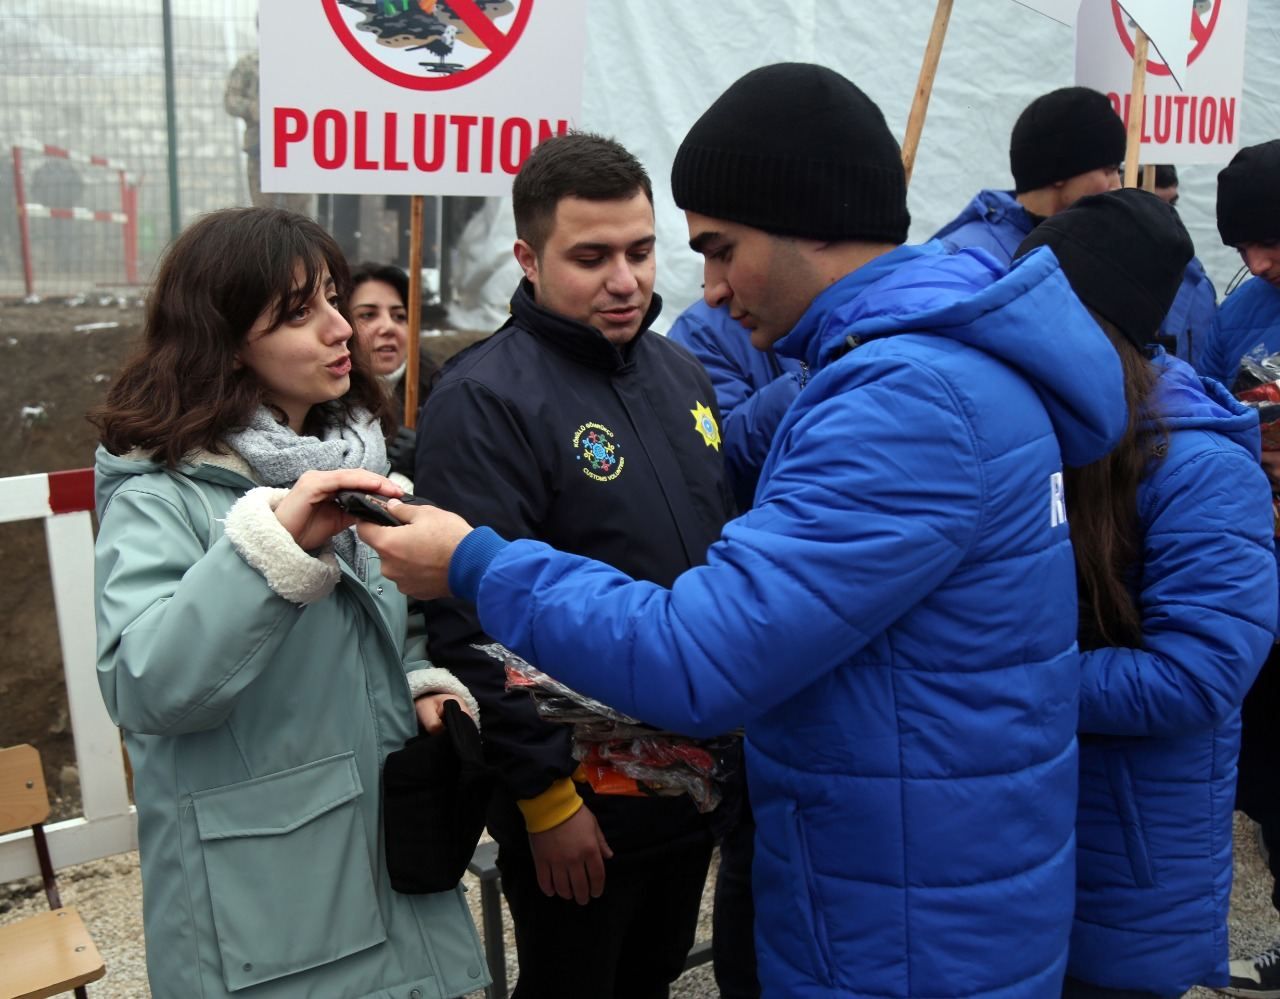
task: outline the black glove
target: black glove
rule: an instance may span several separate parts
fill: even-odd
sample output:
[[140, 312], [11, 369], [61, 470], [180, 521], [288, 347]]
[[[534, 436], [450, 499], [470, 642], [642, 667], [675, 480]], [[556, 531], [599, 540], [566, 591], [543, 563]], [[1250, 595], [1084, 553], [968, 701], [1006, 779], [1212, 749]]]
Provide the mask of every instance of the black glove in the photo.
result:
[[387, 455], [392, 471], [412, 479], [415, 471], [416, 433], [414, 429], [401, 426], [387, 443]]

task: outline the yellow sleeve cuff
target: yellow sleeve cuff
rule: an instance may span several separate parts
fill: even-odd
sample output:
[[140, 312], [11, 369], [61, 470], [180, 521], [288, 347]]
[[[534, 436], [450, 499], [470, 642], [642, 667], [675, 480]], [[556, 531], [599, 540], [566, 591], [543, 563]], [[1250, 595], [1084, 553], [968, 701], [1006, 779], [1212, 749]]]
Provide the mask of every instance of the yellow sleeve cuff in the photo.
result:
[[518, 800], [517, 804], [523, 815], [528, 833], [543, 832], [555, 827], [572, 817], [579, 809], [583, 803], [571, 778], [563, 778], [556, 781], [545, 791], [533, 798]]

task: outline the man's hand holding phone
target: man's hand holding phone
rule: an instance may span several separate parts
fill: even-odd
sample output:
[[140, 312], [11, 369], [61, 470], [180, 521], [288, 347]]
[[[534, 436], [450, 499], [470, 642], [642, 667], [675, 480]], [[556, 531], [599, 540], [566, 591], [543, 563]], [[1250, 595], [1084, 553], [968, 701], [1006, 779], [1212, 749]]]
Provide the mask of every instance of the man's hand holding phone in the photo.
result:
[[[384, 526], [395, 527], [401, 526], [403, 521], [397, 518], [387, 509], [386, 502], [390, 497], [356, 491], [346, 490], [337, 493], [334, 498], [335, 503], [347, 514], [358, 519]], [[432, 502], [425, 498], [406, 493], [396, 498], [401, 502], [409, 505], [434, 506]]]

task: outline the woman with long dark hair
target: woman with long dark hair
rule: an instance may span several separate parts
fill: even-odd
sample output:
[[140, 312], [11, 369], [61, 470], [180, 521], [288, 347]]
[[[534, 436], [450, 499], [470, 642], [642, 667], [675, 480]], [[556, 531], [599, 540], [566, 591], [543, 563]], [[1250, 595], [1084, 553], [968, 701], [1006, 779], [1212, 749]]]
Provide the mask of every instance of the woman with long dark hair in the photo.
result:
[[1228, 981], [1227, 917], [1232, 871], [1232, 809], [1242, 701], [1272, 644], [1277, 604], [1269, 488], [1258, 464], [1258, 419], [1220, 386], [1149, 344], [1177, 289], [1193, 246], [1175, 212], [1154, 195], [1131, 189], [1090, 197], [1037, 226], [1018, 253], [1046, 245], [1053, 250], [1073, 288], [1111, 340], [1122, 363], [1129, 414], [1127, 432], [1108, 457], [1065, 473], [1066, 507], [1078, 573], [1082, 678], [1079, 725], [1081, 782], [1077, 828], [1077, 897], [1064, 997], [1132, 999], [1179, 996], [1195, 984], [1224, 985]]
[[438, 731], [447, 698], [475, 704], [457, 679], [406, 652], [406, 599], [380, 576], [380, 562], [349, 529], [354, 521], [332, 500], [340, 489], [400, 495], [386, 478], [382, 391], [363, 364], [342, 305], [350, 280], [339, 248], [323, 229], [302, 216], [274, 209], [234, 209], [206, 215], [181, 234], [166, 254], [149, 298], [142, 343], [94, 416], [103, 437], [96, 459], [99, 677], [110, 715], [124, 731], [135, 777], [148, 967], [153, 996], [462, 996], [486, 982], [478, 942], [461, 890], [413, 896], [391, 891], [380, 825], [382, 761], [422, 727]]
[[415, 432], [404, 425], [409, 349], [418, 349], [417, 397], [419, 411], [440, 375], [439, 369], [419, 347], [416, 334], [419, 324], [408, 316], [408, 276], [396, 266], [365, 262], [356, 265], [351, 274], [350, 312], [356, 336], [370, 358], [370, 368], [387, 395], [389, 416], [393, 426], [387, 437], [388, 455], [393, 473], [405, 477], [397, 482], [412, 489], [416, 440]]

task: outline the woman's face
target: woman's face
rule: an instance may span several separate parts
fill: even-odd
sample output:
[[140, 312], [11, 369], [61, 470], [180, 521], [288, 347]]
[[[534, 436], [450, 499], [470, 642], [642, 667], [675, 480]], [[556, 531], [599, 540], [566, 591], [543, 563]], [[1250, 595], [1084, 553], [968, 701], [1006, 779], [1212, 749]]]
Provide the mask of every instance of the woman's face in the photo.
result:
[[358, 285], [351, 295], [350, 310], [358, 337], [370, 357], [373, 371], [380, 376], [393, 373], [405, 362], [408, 342], [408, 322], [406, 306], [396, 289], [386, 282], [371, 279]]
[[[325, 271], [321, 275], [316, 292], [277, 326], [272, 327], [273, 311], [271, 305], [258, 317], [236, 354], [236, 365], [251, 368], [263, 388], [264, 402], [284, 412], [292, 429], [300, 431], [312, 406], [340, 398], [349, 390], [352, 361], [348, 345], [353, 330], [338, 309], [339, 301], [332, 277]], [[300, 264], [295, 273], [295, 280], [300, 286], [306, 276]]]

